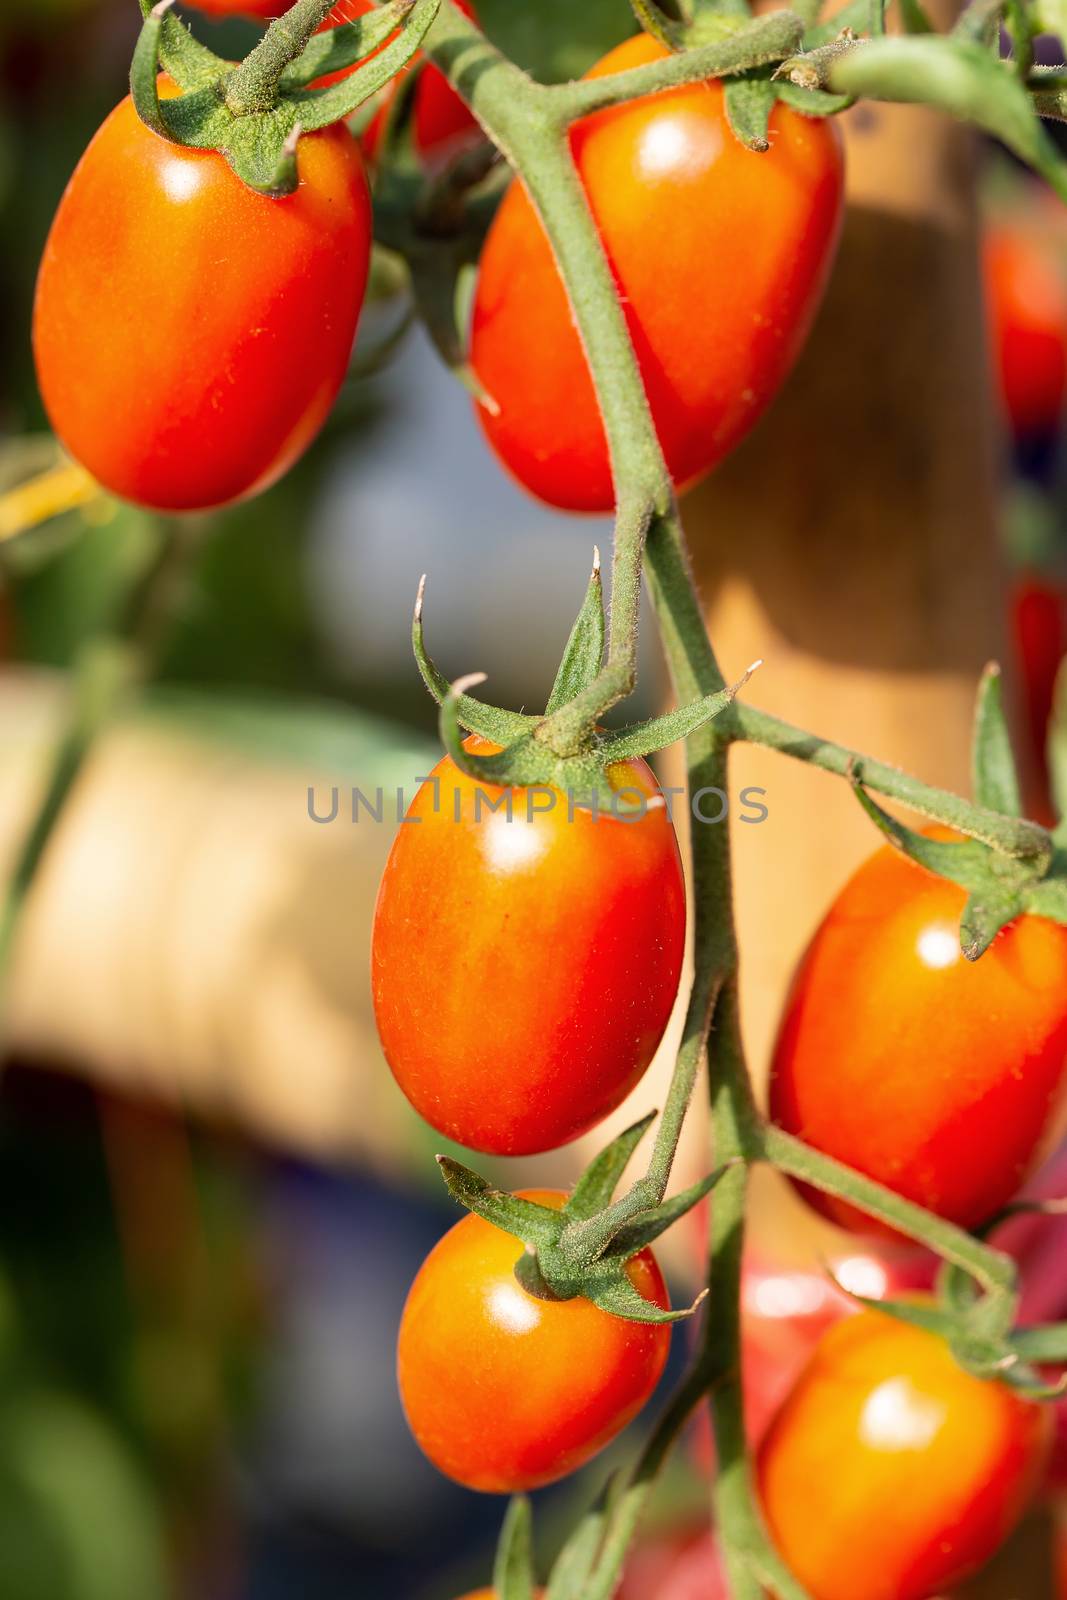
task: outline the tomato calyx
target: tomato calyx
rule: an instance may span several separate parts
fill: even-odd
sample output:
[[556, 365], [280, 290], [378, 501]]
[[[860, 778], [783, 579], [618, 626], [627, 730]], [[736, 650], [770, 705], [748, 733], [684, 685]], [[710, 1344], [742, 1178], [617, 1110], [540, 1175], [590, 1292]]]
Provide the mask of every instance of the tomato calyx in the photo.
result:
[[[583, 602], [570, 634], [543, 716], [513, 712], [473, 698], [467, 691], [485, 681], [485, 674], [468, 674], [450, 684], [426, 651], [423, 632], [425, 576], [420, 583], [413, 619], [412, 646], [423, 681], [440, 708], [439, 724], [442, 742], [458, 768], [477, 780], [498, 787], [548, 787], [566, 794], [570, 805], [620, 817], [643, 814], [651, 803], [663, 803], [612, 782], [611, 769], [634, 758], [648, 756], [685, 737], [726, 710], [760, 663], [754, 663], [734, 685], [665, 714], [609, 732], [594, 724], [585, 727], [577, 744], [560, 753], [544, 737], [554, 713], [570, 703], [598, 676], [604, 656], [605, 630], [599, 552], [595, 552], [592, 572]], [[479, 735], [502, 747], [496, 754], [477, 755], [464, 748], [463, 729]]]
[[526, 1292], [539, 1299], [566, 1300], [582, 1296], [612, 1316], [639, 1323], [668, 1323], [689, 1318], [705, 1298], [706, 1290], [690, 1307], [666, 1311], [646, 1300], [635, 1288], [626, 1270], [627, 1263], [714, 1189], [726, 1168], [719, 1168], [673, 1197], [649, 1208], [619, 1228], [592, 1262], [578, 1263], [560, 1244], [567, 1227], [596, 1218], [610, 1203], [629, 1158], [655, 1118], [653, 1112], [624, 1131], [593, 1160], [559, 1211], [492, 1186], [485, 1178], [451, 1157], [436, 1157], [446, 1186], [456, 1202], [519, 1240], [527, 1247], [515, 1266], [515, 1277]]
[[[292, 193], [298, 185], [298, 144], [300, 136], [348, 118], [408, 64], [435, 18], [441, 0], [395, 0], [354, 21], [317, 35], [314, 31], [331, 10], [326, 0], [303, 0], [269, 26], [262, 40], [241, 64], [227, 63], [198, 41], [170, 11], [174, 0], [140, 0], [144, 21], [131, 64], [131, 96], [140, 119], [159, 136], [182, 146], [219, 151], [248, 188], [273, 198]], [[361, 62], [353, 73], [326, 87], [310, 87], [319, 77]], [[181, 91], [176, 97], [160, 98], [158, 78], [162, 66]]]
[[[851, 763], [848, 774], [855, 796], [890, 844], [921, 866], [969, 892], [960, 923], [961, 951], [970, 962], [981, 958], [1002, 928], [1026, 912], [1067, 924], [1067, 821], [1062, 820], [1051, 834], [1037, 823], [1028, 823], [1024, 849], [1013, 855], [976, 835], [956, 841], [914, 831], [886, 812], [864, 787], [862, 759]], [[1022, 818], [1021, 790], [1004, 712], [1000, 667], [991, 662], [982, 674], [977, 695], [972, 750], [974, 800], [989, 813]]]

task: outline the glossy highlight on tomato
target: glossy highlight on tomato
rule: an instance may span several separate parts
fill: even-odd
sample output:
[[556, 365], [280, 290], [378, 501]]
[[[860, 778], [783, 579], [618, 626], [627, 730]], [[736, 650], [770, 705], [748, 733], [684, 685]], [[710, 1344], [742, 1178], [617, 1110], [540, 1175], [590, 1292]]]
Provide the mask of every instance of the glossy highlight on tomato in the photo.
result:
[[997, 1382], [976, 1379], [957, 1365], [946, 1344], [934, 1335], [873, 1311], [838, 1322], [823, 1338], [767, 1433], [757, 1463], [759, 1490], [771, 1535], [792, 1571], [814, 1600], [931, 1600], [984, 1564], [1013, 1530], [1037, 1485], [1047, 1451], [1049, 1420], [1045, 1409]]
[[[466, 776], [446, 757], [418, 792], [393, 844], [380, 887], [372, 935], [372, 986], [378, 1030], [389, 1065], [410, 1102], [437, 1130], [471, 1148], [502, 1155], [529, 1154], [553, 1148], [579, 1136], [618, 1106], [642, 1076], [659, 1044], [677, 993], [685, 938], [685, 886], [674, 828], [650, 770], [643, 761], [621, 763], [608, 776], [632, 806], [644, 795], [644, 814], [626, 821], [604, 809], [596, 816], [560, 791], [514, 789], [510, 793]], [[495, 748], [472, 737], [466, 747], [476, 754]]]
[[[670, 1340], [669, 1324], [640, 1324], [611, 1316], [583, 1298], [552, 1302], [531, 1297], [517, 1282], [513, 1270], [524, 1248], [517, 1239], [471, 1214], [451, 1228], [426, 1259], [413, 1284], [401, 1320], [398, 1345], [398, 1382], [407, 1421], [422, 1450], [445, 1475], [478, 1491], [509, 1493], [541, 1487], [578, 1469], [615, 1437], [648, 1401], [663, 1371]], [[635, 1288], [651, 1303], [667, 1310], [670, 1300], [655, 1257], [647, 1248], [634, 1257], [627, 1268]], [[557, 1208], [565, 1199], [563, 1192], [535, 1190], [524, 1197]]]
[[[684, 487], [702, 477], [746, 435], [776, 393], [802, 347], [828, 277], [843, 211], [843, 159], [837, 131], [829, 122], [803, 118], [779, 103], [772, 116], [768, 153], [744, 150], [728, 129], [722, 83], [713, 79], [600, 112], [575, 125], [571, 138], [577, 165], [617, 281], [661, 444], [675, 484]], [[589, 371], [546, 235], [518, 180], [505, 196], [484, 244], [474, 305], [470, 362], [491, 403], [476, 406], [486, 437], [504, 465], [532, 494], [563, 509], [606, 513], [614, 504], [608, 450]], [[644, 34], [617, 47], [589, 75], [602, 76], [661, 58], [667, 51]]]
[[[959, 924], [966, 894], [886, 846], [864, 863], [838, 896], [802, 958], [786, 1003], [772, 1065], [770, 1104], [772, 1120], [819, 1149], [951, 1221], [971, 1229], [991, 1217], [1015, 1194], [1043, 1144], [1062, 1089], [1067, 1055], [1067, 928], [1039, 917], [1021, 916], [1005, 928], [978, 962], [967, 962], [959, 948]], [[834, 1220], [862, 1232], [875, 1226], [843, 1201], [811, 1193], [808, 1198]]]
[[[292, 195], [272, 200], [247, 189], [219, 154], [173, 145], [143, 126], [128, 98], [107, 118], [82, 157], [59, 206], [41, 262], [34, 313], [34, 348], [41, 393], [54, 430], [70, 453], [106, 488], [124, 499], [158, 510], [185, 511], [221, 506], [267, 488], [299, 458], [323, 425], [346, 373], [366, 283], [372, 230], [369, 193], [359, 148], [343, 124], [312, 133], [299, 142], [300, 186]], [[161, 94], [177, 92], [164, 78]]]

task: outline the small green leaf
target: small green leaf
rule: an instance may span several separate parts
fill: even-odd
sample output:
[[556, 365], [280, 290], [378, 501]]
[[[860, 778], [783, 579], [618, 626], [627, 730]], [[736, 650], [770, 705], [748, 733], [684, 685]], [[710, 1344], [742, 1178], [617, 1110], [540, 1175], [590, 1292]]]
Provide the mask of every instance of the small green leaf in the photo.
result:
[[736, 683], [714, 694], [665, 714], [605, 735], [601, 744], [602, 759], [608, 764], [651, 754], [687, 737], [728, 707], [761, 663], [756, 661]]
[[[502, 746], [507, 745], [530, 730], [539, 719], [494, 707], [473, 699], [464, 693], [458, 696], [457, 715], [462, 726]], [[451, 693], [451, 686], [426, 652], [423, 631], [423, 613], [426, 579], [424, 575], [419, 584], [412, 625], [412, 648], [424, 683], [439, 707]]]
[[510, 1501], [499, 1538], [493, 1572], [494, 1600], [534, 1600], [535, 1580], [533, 1568], [532, 1533], [532, 1514], [529, 1500], [524, 1496], [516, 1496]]
[[605, 643], [605, 624], [599, 548], [594, 547], [593, 567], [583, 602], [570, 634], [546, 707], [546, 715], [550, 715], [573, 699], [596, 678], [603, 660]]
[[657, 1113], [653, 1111], [626, 1129], [596, 1156], [578, 1181], [562, 1211], [567, 1221], [586, 1220], [605, 1208], [611, 1201], [619, 1181], [637, 1146], [654, 1121]]
[[842, 55], [830, 67], [828, 87], [840, 92], [870, 98], [932, 105], [974, 124], [1000, 141], [1050, 182], [1061, 198], [1067, 198], [1067, 165], [1039, 121], [1029, 97], [1008, 64], [998, 60], [981, 44], [965, 38], [933, 36], [879, 38]]
[[1023, 908], [1031, 914], [1045, 917], [1062, 924], [1067, 924], [1067, 864], [1064, 847], [1057, 846], [1049, 873], [1044, 879], [1024, 887], [1021, 894]]
[[769, 149], [768, 131], [770, 118], [776, 99], [776, 89], [765, 72], [743, 74], [727, 79], [724, 86], [726, 114], [732, 133], [743, 146], [753, 152], [763, 152]]
[[579, 1292], [600, 1309], [621, 1319], [646, 1324], [663, 1324], [689, 1319], [706, 1296], [707, 1290], [690, 1307], [677, 1310], [664, 1310], [645, 1299], [633, 1285], [623, 1263], [617, 1260], [602, 1260], [595, 1270], [582, 1279]]
[[724, 1164], [702, 1179], [643, 1214], [616, 1234], [602, 1259], [618, 1257], [625, 1259], [650, 1244], [711, 1192], [729, 1168]]
[[977, 695], [972, 744], [972, 768], [974, 801], [990, 810], [1016, 817], [1022, 816], [1022, 803], [1014, 756], [1003, 706], [1002, 675], [998, 663], [989, 663], [982, 674]]
[[551, 1571], [544, 1600], [581, 1600], [601, 1549], [609, 1516], [609, 1508], [616, 1492], [619, 1473], [610, 1481], [588, 1512], [583, 1516], [558, 1555]]
[[1067, 1322], [1017, 1330], [1011, 1336], [1011, 1345], [1024, 1361], [1047, 1365], [1067, 1363]]

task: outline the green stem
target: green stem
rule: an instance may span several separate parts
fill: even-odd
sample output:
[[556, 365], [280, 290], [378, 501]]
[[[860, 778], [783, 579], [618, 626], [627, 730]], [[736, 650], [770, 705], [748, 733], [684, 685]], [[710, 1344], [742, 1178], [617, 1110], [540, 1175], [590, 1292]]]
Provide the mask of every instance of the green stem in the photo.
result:
[[1000, 1296], [1015, 1294], [1016, 1272], [1012, 1259], [953, 1224], [929, 1212], [818, 1151], [771, 1124], [765, 1124], [761, 1134], [762, 1159], [788, 1175], [856, 1206], [868, 1215], [929, 1247], [944, 1259], [970, 1274], [987, 1292]]
[[298, 57], [332, 10], [336, 0], [297, 0], [290, 10], [272, 22], [260, 43], [226, 80], [226, 105], [236, 116], [270, 111], [276, 103], [276, 94], [282, 74]]
[[1032, 821], [1001, 815], [920, 780], [895, 767], [798, 728], [755, 707], [736, 701], [724, 715], [730, 719], [735, 737], [770, 748], [828, 772], [847, 777], [854, 771], [865, 787], [906, 804], [911, 809], [980, 840], [1003, 853], [1023, 860], [1047, 858], [1052, 848], [1048, 832]]

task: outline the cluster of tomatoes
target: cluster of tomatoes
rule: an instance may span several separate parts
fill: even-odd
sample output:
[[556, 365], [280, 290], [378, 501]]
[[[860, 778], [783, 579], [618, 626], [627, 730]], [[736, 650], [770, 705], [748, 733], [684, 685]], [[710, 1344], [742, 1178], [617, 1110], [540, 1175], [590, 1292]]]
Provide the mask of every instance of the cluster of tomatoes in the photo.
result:
[[[323, 424], [346, 373], [367, 279], [373, 216], [364, 158], [376, 159], [386, 106], [360, 146], [343, 124], [300, 140], [298, 190], [274, 200], [245, 189], [219, 153], [176, 147], [141, 125], [128, 99], [105, 122], [80, 163], [59, 209], [40, 271], [34, 340], [42, 392], [58, 436], [108, 489], [166, 511], [211, 508], [263, 490], [294, 462]], [[372, 934], [374, 1006], [385, 1054], [400, 1086], [424, 1119], [462, 1145], [503, 1157], [550, 1150], [595, 1127], [638, 1083], [661, 1039], [678, 992], [685, 940], [685, 889], [674, 828], [663, 805], [623, 820], [475, 782], [446, 757], [421, 790], [391, 850]], [[773, 1068], [771, 1116], [811, 1144], [966, 1228], [988, 1221], [1014, 1193], [1047, 1138], [1067, 1059], [1067, 928], [1022, 916], [975, 966], [959, 954], [962, 891], [884, 849], [857, 872], [817, 931], [788, 996]], [[659, 438], [676, 484], [703, 476], [748, 431], [778, 389], [809, 331], [833, 254], [842, 208], [842, 155], [832, 125], [776, 106], [769, 152], [748, 152], [728, 131], [722, 85], [710, 81], [618, 106], [575, 125], [571, 145], [629, 325]], [[921, 1600], [940, 1593], [992, 1553], [1021, 1512], [1040, 1473], [1047, 1431], [1041, 1410], [1002, 1385], [968, 1376], [930, 1333], [866, 1312], [827, 1329], [761, 1438], [757, 1478], [768, 1523], [785, 1557], [816, 1600], [856, 1600], [846, 1551], [864, 1543], [867, 1600]], [[546, 1484], [586, 1463], [635, 1416], [654, 1390], [667, 1358], [668, 1327], [614, 1318], [584, 1299], [539, 1299], [516, 1281], [519, 1240], [470, 1215], [440, 1241], [415, 1279], [399, 1331], [399, 1380], [407, 1417], [426, 1454], [448, 1475], [478, 1490], [508, 1492]], [[614, 502], [606, 439], [580, 339], [542, 225], [521, 182], [512, 183], [484, 243], [470, 337], [482, 427], [502, 462], [531, 491], [558, 507], [606, 511]], [[415, 144], [429, 164], [472, 134], [472, 118], [442, 77], [423, 69], [414, 97]], [[653, 1306], [669, 1305], [661, 1270], [647, 1248], [627, 1264], [633, 1286]], [[662, 48], [643, 35], [612, 52], [593, 72], [606, 74], [658, 58]], [[653, 797], [656, 781], [643, 761], [610, 769], [607, 781]], [[198, 0], [202, 10], [273, 16], [279, 0]], [[818, 1200], [846, 1228], [868, 1225], [846, 1206]], [[331, 22], [366, 12], [370, 0], [343, 0]], [[647, 243], [670, 236], [670, 271]], [[564, 1196], [537, 1190], [529, 1198], [557, 1208]]]

